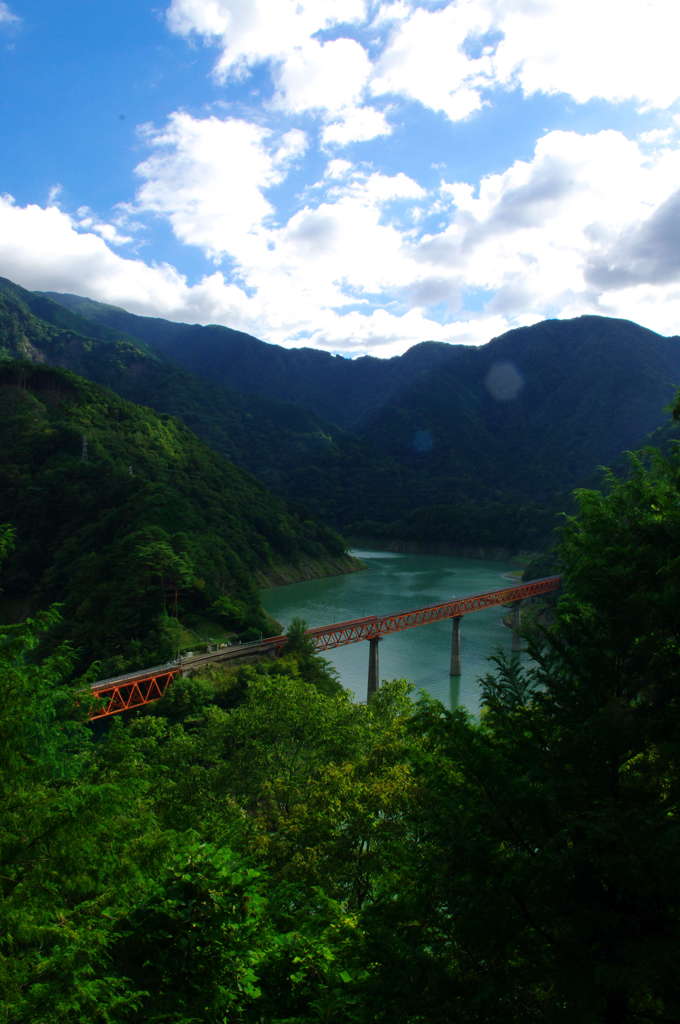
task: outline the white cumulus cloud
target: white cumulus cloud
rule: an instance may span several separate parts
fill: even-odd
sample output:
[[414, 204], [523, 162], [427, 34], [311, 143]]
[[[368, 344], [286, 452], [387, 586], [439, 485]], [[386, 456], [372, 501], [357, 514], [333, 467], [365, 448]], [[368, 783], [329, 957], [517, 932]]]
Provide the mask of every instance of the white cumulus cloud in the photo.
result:
[[274, 75], [277, 91], [275, 102], [279, 106], [292, 113], [318, 108], [333, 112], [355, 105], [360, 98], [371, 70], [369, 57], [361, 45], [352, 39], [341, 38], [321, 44], [313, 38], [288, 53], [285, 59], [278, 65]]
[[581, 104], [597, 97], [614, 103], [632, 99], [649, 108], [667, 108], [680, 97], [676, 42], [680, 23], [677, 0], [569, 0], [462, 0], [434, 10], [420, 3], [392, 5], [385, 13], [397, 17], [387, 43], [377, 61], [370, 88], [376, 94], [397, 93], [460, 121], [492, 99], [492, 89], [521, 87], [525, 95], [565, 93]]
[[483, 6], [492, 12], [494, 25], [503, 35], [494, 56], [495, 76], [500, 83], [511, 84], [517, 80], [527, 96], [536, 92], [568, 94], [581, 103], [597, 97], [613, 102], [632, 99], [650, 107], [667, 108], [680, 94], [680, 81], [677, 74], [677, 39], [680, 26], [680, 13], [675, 0], [570, 0], [481, 0]]
[[[312, 205], [303, 205], [285, 221], [277, 224], [267, 190], [284, 179], [291, 156], [299, 153], [305, 144], [300, 132], [289, 133], [279, 142], [263, 129], [239, 120], [200, 119], [174, 113], [163, 131], [146, 130], [153, 154], [136, 169], [144, 181], [137, 194], [136, 209], [165, 217], [180, 241], [199, 247], [209, 259], [230, 255], [240, 280], [270, 301], [309, 303], [316, 309], [323, 304], [335, 307], [356, 301], [355, 290], [361, 293], [408, 285], [421, 268], [406, 252], [400, 230], [384, 218], [384, 203], [424, 199], [426, 193], [416, 181], [404, 174], [346, 172], [344, 180], [326, 179], [326, 197]], [[337, 174], [350, 171], [351, 165], [336, 165]]]
[[290, 162], [303, 153], [306, 143], [304, 133], [294, 129], [278, 140], [265, 128], [239, 119], [195, 118], [185, 113], [173, 113], [164, 129], [146, 128], [146, 138], [153, 151], [150, 157], [137, 166], [136, 173], [144, 181], [137, 194], [137, 209], [167, 217], [178, 240], [201, 247], [212, 259], [237, 252], [267, 218], [273, 215], [274, 209], [264, 193], [267, 188], [281, 181]]
[[4, 275], [27, 288], [74, 292], [124, 306], [138, 313], [174, 308], [176, 296], [181, 289], [183, 278], [175, 269], [165, 264], [151, 266], [138, 259], [125, 258], [113, 252], [99, 233], [78, 224], [79, 218], [73, 218], [55, 206], [44, 208], [34, 204], [20, 206], [9, 196], [1, 196], [0, 201], [0, 264]]
[[[488, 309], [509, 316], [573, 315], [577, 312], [603, 312], [612, 308], [611, 291], [619, 292], [618, 315], [626, 315], [621, 297], [623, 290], [646, 285], [644, 324], [659, 330], [673, 330], [667, 301], [680, 276], [680, 257], [678, 253], [680, 150], [661, 149], [651, 157], [636, 142], [613, 130], [586, 135], [554, 130], [537, 141], [532, 161], [517, 161], [500, 174], [486, 176], [475, 186], [466, 182], [442, 184], [441, 195], [451, 203], [450, 221], [442, 231], [422, 236], [416, 248], [417, 257], [434, 272], [444, 269], [459, 274], [465, 286], [489, 293]], [[637, 291], [636, 308], [641, 309], [641, 291]]]
[[454, 121], [463, 119], [482, 106], [481, 89], [491, 84], [492, 65], [489, 55], [471, 58], [465, 49], [466, 40], [488, 31], [491, 26], [491, 14], [486, 5], [475, 0], [462, 0], [435, 11], [418, 7], [406, 18], [399, 21], [377, 63], [371, 85], [373, 94], [399, 94], [445, 114]]
[[370, 106], [355, 106], [340, 112], [340, 117], [325, 125], [322, 132], [322, 143], [327, 146], [334, 145], [345, 146], [352, 142], [360, 142], [369, 141], [378, 137], [391, 134], [392, 129], [384, 112]]
[[[173, 0], [167, 16], [170, 29], [184, 35], [196, 34], [222, 50], [216, 66], [218, 76], [242, 75], [261, 62], [269, 62], [277, 87], [277, 101], [295, 111], [356, 106], [363, 87], [368, 86], [373, 95], [392, 95], [414, 100], [454, 121], [465, 119], [493, 99], [494, 90], [520, 87], [524, 94], [567, 94], [581, 104], [596, 98], [616, 103], [631, 99], [646, 108], [668, 109], [680, 96], [680, 77], [677, 73], [678, 0], [469, 0], [433, 5], [425, 0], [408, 0], [372, 4], [370, 11], [363, 0], [250, 0]], [[325, 30], [341, 31], [348, 24], [360, 35], [366, 32], [365, 45], [355, 38], [318, 39]], [[343, 140], [337, 128], [335, 142]]]
[[216, 66], [216, 73], [222, 77], [241, 73], [250, 66], [266, 60], [285, 60], [288, 54], [305, 45], [316, 33], [333, 26], [364, 21], [366, 14], [365, 0], [276, 0], [275, 4], [268, 0], [173, 0], [166, 13], [170, 29], [182, 35], [198, 34], [208, 41], [222, 45], [222, 52]]
[[0, 0], [0, 25], [5, 24], [16, 24], [21, 20], [18, 16], [14, 14], [4, 0]]
[[62, 291], [84, 295], [122, 307], [138, 314], [160, 316], [181, 322], [216, 323], [247, 331], [270, 341], [286, 345], [317, 344], [327, 350], [353, 352], [374, 351], [390, 356], [425, 338], [448, 339], [451, 329], [427, 318], [416, 310], [394, 313], [382, 309], [345, 312], [347, 298], [330, 283], [323, 291], [315, 292], [313, 280], [307, 288], [299, 278], [299, 268], [294, 260], [286, 266], [273, 265], [261, 268], [261, 289], [245, 291], [216, 270], [189, 286], [186, 277], [169, 264], [151, 264], [115, 253], [93, 227], [85, 227], [86, 213], [73, 217], [56, 207], [20, 206], [9, 196], [0, 196], [0, 274], [30, 289]]
[[[677, 333], [680, 310], [680, 148], [627, 137], [619, 131], [549, 131], [537, 141], [533, 154], [479, 180], [446, 180], [429, 192], [412, 175], [382, 172], [344, 159], [327, 159], [287, 209], [273, 205], [275, 197], [309, 144], [309, 136], [296, 128], [277, 132], [236, 118], [197, 117], [175, 112], [161, 129], [146, 128], [149, 157], [137, 167], [141, 185], [131, 209], [139, 223], [127, 225], [124, 217], [105, 217], [83, 206], [73, 215], [55, 205], [22, 207], [6, 196], [0, 203], [0, 272], [28, 287], [78, 292], [140, 312], [203, 323], [223, 323], [282, 344], [315, 344], [333, 351], [394, 353], [427, 338], [478, 343], [511, 327], [553, 316], [570, 316], [588, 312], [628, 317], [663, 333]], [[193, 284], [172, 265], [127, 257], [113, 248], [143, 238], [144, 222], [156, 217], [165, 219], [179, 240], [216, 262], [227, 256], [229, 271], [213, 267]]]

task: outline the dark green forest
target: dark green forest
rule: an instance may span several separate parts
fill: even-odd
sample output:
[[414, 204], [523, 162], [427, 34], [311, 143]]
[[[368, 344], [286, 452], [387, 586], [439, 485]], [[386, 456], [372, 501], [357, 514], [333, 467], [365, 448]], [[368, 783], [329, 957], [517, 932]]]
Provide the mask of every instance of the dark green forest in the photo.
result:
[[[602, 491], [581, 491], [578, 511], [563, 527], [560, 552], [565, 584], [551, 624], [532, 628], [533, 668], [500, 657], [482, 683], [485, 707], [479, 721], [421, 696], [415, 701], [403, 682], [386, 683], [367, 706], [355, 705], [296, 630], [286, 657], [263, 665], [179, 680], [156, 707], [96, 733], [85, 722], [84, 694], [71, 681], [74, 653], [67, 642], [41, 654], [41, 641], [59, 613], [49, 608], [0, 633], [1, 862], [0, 889], [0, 1019], [9, 1024], [160, 1022], [252, 1024], [478, 1024], [570, 1022], [581, 1024], [663, 1024], [680, 1020], [678, 977], [680, 840], [680, 448], [665, 454], [652, 450], [636, 455], [624, 479], [610, 473]], [[12, 557], [13, 531], [5, 526], [0, 539], [4, 561]]]
[[291, 512], [254, 479], [206, 447], [177, 420], [130, 403], [70, 373], [46, 366], [7, 361], [0, 364], [0, 520], [16, 527], [16, 545], [6, 564], [0, 610], [8, 622], [60, 602], [62, 617], [56, 634], [75, 648], [80, 669], [92, 663], [98, 676], [172, 658], [197, 635], [239, 636], [244, 639], [279, 630], [260, 607], [257, 587], [283, 580], [353, 568], [342, 540], [331, 530]]

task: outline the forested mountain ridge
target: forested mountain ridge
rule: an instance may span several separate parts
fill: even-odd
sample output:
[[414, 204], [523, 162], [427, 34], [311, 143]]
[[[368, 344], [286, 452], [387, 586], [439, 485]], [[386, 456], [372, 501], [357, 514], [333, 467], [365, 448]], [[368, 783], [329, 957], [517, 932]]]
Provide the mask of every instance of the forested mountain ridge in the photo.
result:
[[[257, 475], [262, 482], [307, 513], [341, 528], [359, 520], [380, 518], [383, 513], [374, 511], [375, 500], [391, 514], [395, 486], [403, 490], [399, 465], [373, 449], [372, 445], [323, 421], [301, 406], [219, 388], [176, 366], [121, 331], [94, 323], [89, 331], [87, 321], [44, 296], [33, 294], [7, 281], [0, 281], [0, 356], [26, 358], [64, 367], [111, 388], [124, 397], [179, 417], [211, 447]], [[98, 305], [79, 299], [85, 311]], [[254, 342], [267, 353], [271, 347]]]
[[[74, 296], [56, 296], [68, 309], [47, 297], [0, 286], [7, 317], [32, 316], [31, 358], [60, 364], [112, 388], [124, 397], [176, 415], [209, 444], [311, 515], [350, 535], [429, 547], [470, 551], [536, 549], [547, 543], [557, 513], [566, 509], [572, 488], [593, 483], [598, 465], [617, 463], [623, 450], [638, 447], [664, 420], [664, 409], [680, 381], [680, 340], [661, 337], [630, 322], [597, 317], [550, 321], [513, 331], [480, 348], [425, 342], [394, 359], [346, 359], [306, 349], [283, 349], [226, 328], [191, 326], [140, 316]], [[22, 355], [14, 327], [14, 347], [5, 342], [7, 354]]]
[[[548, 403], [572, 401], [582, 387], [608, 386], [600, 375], [614, 368], [632, 374], [641, 372], [647, 384], [659, 384], [658, 376], [680, 374], [680, 338], [666, 338], [626, 320], [588, 315], [568, 320], [550, 320], [510, 331], [479, 347], [423, 341], [398, 357], [379, 359], [368, 356], [350, 359], [306, 348], [283, 348], [226, 327], [190, 325], [130, 314], [118, 308], [69, 295], [45, 294], [102, 327], [113, 328], [139, 340], [192, 372], [233, 389], [291, 401], [361, 435], [373, 425], [380, 411], [395, 404], [401, 406], [415, 385], [437, 387], [438, 375], [444, 370], [466, 387], [486, 395], [493, 404], [512, 403], [525, 410], [538, 397]], [[664, 421], [663, 411], [655, 404], [651, 427], [643, 389], [641, 410], [633, 410], [633, 428], [640, 437]], [[499, 379], [494, 393], [495, 376], [486, 380], [500, 361], [512, 363], [520, 378]], [[662, 402], [670, 400], [674, 388], [667, 385]]]
[[540, 548], [573, 487], [591, 483], [598, 465], [615, 463], [623, 450], [638, 447], [664, 420], [664, 410], [680, 381], [680, 339], [663, 337], [627, 321], [587, 315], [568, 321], [552, 320], [510, 332], [479, 347], [423, 342], [399, 357], [383, 360], [367, 357], [351, 360], [307, 349], [283, 349], [226, 328], [184, 325], [143, 317], [74, 296], [52, 296], [103, 327], [122, 331], [200, 375], [253, 396], [278, 396], [333, 421], [316, 459], [305, 454], [288, 464], [284, 479], [261, 477], [304, 503], [313, 513], [349, 533], [428, 545]]
[[255, 480], [209, 449], [177, 420], [140, 407], [70, 373], [33, 363], [0, 361], [0, 520], [16, 527], [16, 546], [3, 579], [3, 620], [11, 610], [17, 618], [57, 600], [65, 605], [63, 634], [80, 650], [81, 665], [96, 657], [121, 668], [176, 654], [186, 628], [206, 618], [224, 631], [240, 634], [272, 628], [258, 601], [257, 587], [263, 583], [350, 568], [341, 539], [326, 528], [295, 516]]

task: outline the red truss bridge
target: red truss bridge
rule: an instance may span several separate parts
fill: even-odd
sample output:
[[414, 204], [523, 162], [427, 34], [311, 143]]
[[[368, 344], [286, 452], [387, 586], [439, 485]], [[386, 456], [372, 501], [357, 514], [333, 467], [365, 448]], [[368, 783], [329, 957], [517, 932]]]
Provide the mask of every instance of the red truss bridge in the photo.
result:
[[[368, 696], [379, 686], [378, 644], [383, 636], [447, 619], [452, 621], [451, 675], [460, 675], [460, 622], [462, 617], [473, 612], [494, 607], [511, 605], [513, 609], [513, 642], [517, 636], [521, 601], [559, 590], [561, 576], [551, 576], [510, 587], [439, 603], [417, 609], [380, 616], [370, 616], [308, 629], [305, 635], [312, 641], [316, 651], [321, 652], [368, 639], [370, 646], [368, 680]], [[244, 644], [220, 645], [205, 653], [185, 656], [176, 661], [94, 683], [91, 687], [92, 697], [101, 702], [89, 714], [92, 721], [144, 706], [161, 698], [176, 676], [193, 672], [206, 664], [282, 653], [288, 641], [286, 634]]]
[[[554, 576], [532, 581], [516, 586], [440, 603], [418, 609], [381, 616], [371, 616], [307, 630], [306, 634], [312, 640], [317, 651], [323, 651], [363, 640], [369, 640], [400, 631], [447, 619], [458, 618], [470, 613], [492, 607], [507, 605], [557, 590], [560, 585], [561, 576]], [[286, 637], [278, 637], [279, 642]]]

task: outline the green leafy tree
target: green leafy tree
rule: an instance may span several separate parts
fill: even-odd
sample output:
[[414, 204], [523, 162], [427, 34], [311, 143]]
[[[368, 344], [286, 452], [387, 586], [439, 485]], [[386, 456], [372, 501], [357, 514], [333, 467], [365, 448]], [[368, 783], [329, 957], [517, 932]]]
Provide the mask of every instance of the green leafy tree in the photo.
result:
[[15, 535], [15, 530], [8, 524], [0, 524], [0, 567], [14, 545]]
[[364, 909], [365, 960], [380, 966], [370, 974], [365, 993], [366, 1019], [415, 1021], [573, 1021], [612, 1024], [673, 1021], [680, 1016], [674, 960], [680, 933], [680, 906], [676, 881], [680, 867], [680, 734], [678, 696], [680, 689], [680, 454], [677, 449], [667, 457], [653, 452], [634, 458], [631, 474], [621, 481], [609, 475], [606, 492], [581, 492], [579, 513], [566, 524], [561, 550], [566, 589], [552, 626], [533, 642], [534, 668], [522, 669], [516, 660], [500, 659], [484, 685], [485, 711], [478, 726], [430, 701], [421, 704], [413, 724], [423, 743], [412, 750], [413, 793], [390, 853], [389, 843], [382, 854], [391, 884]]
[[160, 529], [156, 538], [140, 541], [134, 552], [134, 557], [144, 574], [140, 581], [158, 594], [158, 599], [164, 612], [171, 611], [177, 612], [180, 593], [191, 586], [194, 578], [193, 568], [186, 557], [174, 551], [167, 535]]
[[[167, 854], [168, 840], [158, 827], [148, 794], [154, 780], [131, 761], [106, 760], [86, 719], [89, 702], [88, 690], [69, 683], [74, 655], [65, 645], [46, 657], [41, 653], [45, 634], [58, 626], [59, 612], [53, 608], [15, 626], [0, 626], [0, 927], [0, 1020], [13, 1024], [80, 1024], [84, 1021], [107, 1024], [125, 1020], [139, 1007], [142, 994], [114, 962], [112, 951], [120, 933], [117, 923], [143, 899], [149, 880], [148, 864], [154, 864], [154, 879]], [[11, 531], [1, 530], [7, 549]]]
[[139, 1005], [120, 1015], [120, 1020], [144, 1020], [154, 1024], [169, 1021], [196, 1024], [206, 1022], [255, 1020], [247, 1012], [259, 995], [259, 965], [268, 953], [271, 931], [259, 874], [226, 847], [217, 848], [195, 840], [182, 850], [182, 841], [156, 880], [150, 878], [144, 897], [131, 915], [118, 922], [119, 937], [110, 954], [118, 969], [142, 995]]
[[313, 641], [306, 634], [307, 624], [302, 618], [294, 618], [287, 631], [287, 643], [280, 664], [288, 672], [292, 663], [293, 674], [300, 676], [306, 681], [312, 684], [321, 692], [330, 695], [340, 693], [342, 688], [336, 670], [322, 657], [317, 654]]

